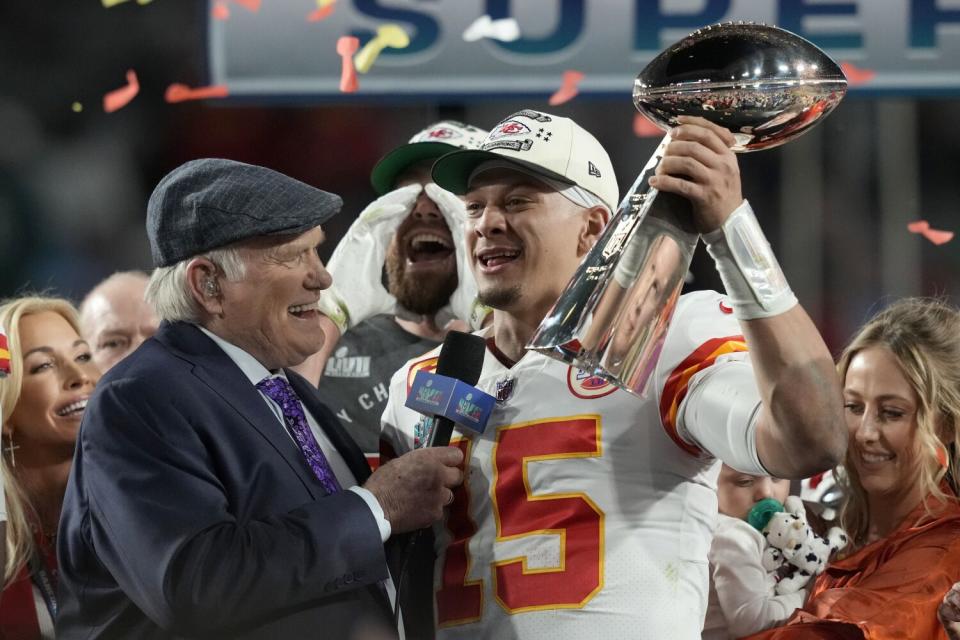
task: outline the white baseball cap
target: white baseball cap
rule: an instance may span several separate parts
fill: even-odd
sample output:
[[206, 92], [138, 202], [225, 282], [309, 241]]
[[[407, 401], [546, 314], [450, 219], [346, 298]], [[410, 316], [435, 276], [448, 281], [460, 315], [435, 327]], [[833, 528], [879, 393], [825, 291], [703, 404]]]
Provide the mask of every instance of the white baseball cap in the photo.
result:
[[421, 161], [436, 158], [458, 149], [478, 149], [486, 136], [487, 132], [474, 126], [451, 120], [444, 120], [430, 125], [413, 136], [407, 143], [394, 149], [381, 158], [371, 172], [371, 182], [375, 191], [381, 195], [391, 191], [398, 176], [411, 166]]
[[461, 150], [444, 155], [433, 165], [432, 176], [435, 182], [444, 189], [460, 195], [467, 192], [472, 172], [482, 163], [492, 160], [508, 160], [536, 173], [569, 184], [574, 184], [592, 193], [608, 206], [611, 212], [616, 212], [619, 198], [619, 190], [612, 164], [607, 153], [595, 138], [571, 119], [531, 110], [522, 110], [510, 116], [494, 126], [478, 150]]

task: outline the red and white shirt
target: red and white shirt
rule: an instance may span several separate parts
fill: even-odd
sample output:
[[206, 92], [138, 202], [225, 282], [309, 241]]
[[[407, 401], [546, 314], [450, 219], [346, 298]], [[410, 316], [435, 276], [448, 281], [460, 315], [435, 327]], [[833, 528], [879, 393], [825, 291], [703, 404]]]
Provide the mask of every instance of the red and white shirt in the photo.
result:
[[[435, 610], [439, 638], [547, 640], [589, 638], [700, 638], [709, 586], [707, 557], [717, 513], [716, 482], [719, 466], [714, 457], [698, 449], [678, 421], [679, 409], [696, 374], [747, 356], [739, 327], [720, 293], [696, 292], [681, 297], [645, 397], [639, 398], [547, 356], [529, 351], [509, 369], [488, 348], [477, 388], [500, 398], [483, 434], [455, 431], [451, 443], [464, 451], [467, 470], [443, 525], [436, 525]], [[386, 445], [399, 455], [415, 448], [421, 416], [403, 405], [416, 370], [435, 366], [439, 348], [405, 366], [393, 376], [381, 434]]]

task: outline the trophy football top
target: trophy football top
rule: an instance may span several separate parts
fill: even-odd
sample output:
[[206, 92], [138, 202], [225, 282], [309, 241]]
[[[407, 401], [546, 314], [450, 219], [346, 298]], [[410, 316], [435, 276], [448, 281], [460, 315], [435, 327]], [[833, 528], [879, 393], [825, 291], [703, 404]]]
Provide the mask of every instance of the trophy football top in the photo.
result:
[[634, 103], [639, 111], [665, 130], [676, 124], [676, 115], [699, 116], [729, 129], [739, 141], [734, 151], [753, 151], [777, 146], [801, 134], [835, 108], [846, 92], [847, 81], [839, 66], [814, 44], [788, 31], [772, 26], [747, 23], [725, 23], [700, 29], [667, 48], [650, 62], [638, 76], [634, 86]]

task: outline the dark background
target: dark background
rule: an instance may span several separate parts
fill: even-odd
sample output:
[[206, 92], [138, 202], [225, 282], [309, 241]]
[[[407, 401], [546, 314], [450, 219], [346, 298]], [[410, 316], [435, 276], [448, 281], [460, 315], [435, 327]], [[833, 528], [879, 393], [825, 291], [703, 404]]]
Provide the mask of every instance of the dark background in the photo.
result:
[[[468, 102], [404, 101], [231, 101], [164, 103], [163, 92], [174, 81], [197, 87], [206, 84], [206, 3], [193, 0], [157, 0], [142, 7], [133, 0], [107, 10], [96, 0], [15, 0], [0, 7], [0, 298], [29, 290], [42, 290], [79, 300], [96, 282], [117, 270], [151, 268], [143, 224], [146, 201], [153, 186], [167, 172], [187, 159], [214, 155], [264, 165], [345, 197], [344, 213], [328, 227], [328, 253], [354, 217], [373, 198], [368, 171], [382, 154], [434, 120], [453, 117], [486, 128], [523, 106], [575, 118], [607, 147], [617, 170], [622, 192], [628, 188], [658, 142], [632, 134], [634, 112], [627, 87], [622, 98], [580, 96], [560, 107], [547, 107], [547, 94], [522, 99], [470, 98]], [[906, 222], [924, 217], [934, 228], [954, 230], [960, 185], [960, 131], [955, 123], [956, 98], [876, 94], [853, 90], [826, 122], [787, 147], [741, 156], [744, 192], [753, 204], [796, 292], [836, 350], [873, 309], [896, 296], [928, 294], [958, 295], [958, 241], [937, 247], [906, 231]], [[101, 108], [103, 94], [124, 84], [127, 69], [137, 70], [141, 93], [123, 109], [108, 115]], [[720, 287], [711, 262], [701, 249], [694, 261], [692, 288]], [[83, 104], [81, 113], [72, 111], [74, 101]]]

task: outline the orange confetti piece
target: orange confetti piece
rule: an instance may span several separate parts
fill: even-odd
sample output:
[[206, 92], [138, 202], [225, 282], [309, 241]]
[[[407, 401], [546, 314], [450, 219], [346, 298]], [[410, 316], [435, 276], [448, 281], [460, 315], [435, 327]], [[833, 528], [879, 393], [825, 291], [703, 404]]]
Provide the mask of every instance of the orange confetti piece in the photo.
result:
[[226, 2], [222, 1], [217, 1], [214, 5], [211, 11], [212, 17], [217, 20], [227, 20], [230, 16], [230, 11]]
[[634, 135], [641, 138], [656, 137], [661, 137], [666, 133], [644, 115], [638, 112], [634, 115], [633, 128]]
[[195, 88], [191, 88], [184, 84], [175, 83], [168, 86], [165, 92], [164, 98], [167, 103], [175, 103], [192, 100], [219, 98], [225, 98], [230, 94], [227, 85], [213, 85]]
[[935, 245], [941, 245], [953, 239], [955, 233], [948, 231], [930, 229], [922, 233], [922, 235]]
[[239, 4], [247, 9], [252, 12], [258, 12], [260, 8], [261, 4], [261, 0], [232, 0], [238, 4]]
[[126, 71], [127, 85], [118, 89], [111, 91], [104, 95], [103, 100], [103, 108], [106, 113], [110, 113], [119, 110], [125, 106], [138, 94], [140, 89], [137, 77], [134, 69]]
[[317, 22], [325, 19], [331, 15], [335, 8], [335, 4], [331, 2], [313, 11], [307, 16], [307, 20], [311, 22]]
[[340, 92], [351, 93], [357, 91], [358, 85], [355, 66], [354, 68], [353, 56], [359, 48], [359, 38], [350, 36], [342, 36], [337, 40], [336, 50], [342, 59], [342, 67], [340, 85]]
[[859, 68], [851, 63], [845, 62], [841, 62], [840, 67], [847, 79], [850, 86], [857, 86], [865, 84], [873, 80], [876, 76], [876, 72], [872, 70]]
[[950, 241], [954, 236], [954, 232], [941, 230], [931, 229], [927, 220], [919, 220], [914, 222], [908, 223], [907, 228], [910, 232], [922, 235], [933, 244], [940, 245]]
[[564, 71], [561, 86], [549, 99], [548, 104], [554, 106], [567, 102], [576, 96], [579, 92], [578, 87], [579, 82], [583, 79], [584, 73], [574, 70]]

